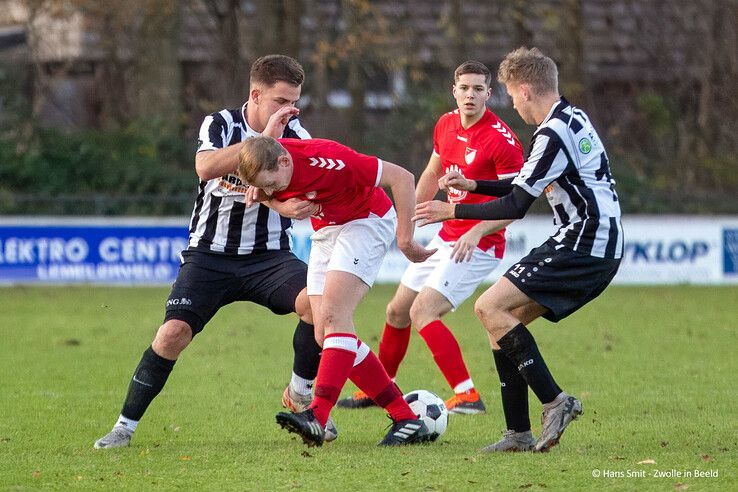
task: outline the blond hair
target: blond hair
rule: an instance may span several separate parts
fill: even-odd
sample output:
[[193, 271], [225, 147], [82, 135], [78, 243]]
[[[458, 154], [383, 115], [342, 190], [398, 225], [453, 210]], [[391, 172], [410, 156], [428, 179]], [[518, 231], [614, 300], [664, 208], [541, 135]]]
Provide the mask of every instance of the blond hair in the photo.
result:
[[536, 48], [529, 49], [524, 47], [520, 47], [506, 55], [499, 67], [498, 74], [498, 81], [503, 84], [515, 82], [528, 84], [536, 95], [540, 95], [552, 92], [558, 94], [558, 70], [554, 61]]
[[263, 171], [275, 171], [278, 167], [278, 160], [281, 155], [287, 154], [286, 150], [276, 139], [263, 135], [247, 138], [239, 152], [237, 172], [241, 180], [247, 183], [251, 183], [259, 172]]

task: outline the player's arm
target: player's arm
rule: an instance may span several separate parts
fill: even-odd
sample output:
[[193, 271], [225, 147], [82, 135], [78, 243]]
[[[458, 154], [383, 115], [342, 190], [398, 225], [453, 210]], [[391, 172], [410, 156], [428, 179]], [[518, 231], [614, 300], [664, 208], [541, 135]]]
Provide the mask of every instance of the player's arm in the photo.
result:
[[422, 226], [432, 223], [453, 219], [512, 220], [523, 218], [536, 198], [518, 185], [514, 185], [511, 193], [496, 200], [479, 204], [453, 204], [437, 201], [429, 201], [417, 205], [415, 214], [412, 220]]
[[398, 220], [396, 235], [398, 247], [411, 262], [422, 262], [433, 254], [436, 250], [427, 250], [413, 239], [414, 231], [414, 226], [411, 220], [415, 206], [415, 195], [414, 178], [412, 174], [398, 165], [383, 160], [378, 186], [390, 189], [395, 202]]
[[230, 174], [235, 173], [238, 165], [238, 155], [242, 147], [242, 143], [237, 143], [224, 148], [209, 150], [198, 151], [195, 158], [195, 167], [197, 175], [204, 181], [206, 181]]
[[442, 175], [442, 165], [440, 157], [437, 153], [433, 152], [430, 157], [427, 165], [420, 177], [417, 184], [415, 194], [416, 202], [419, 203], [433, 199], [439, 189], [438, 182]]

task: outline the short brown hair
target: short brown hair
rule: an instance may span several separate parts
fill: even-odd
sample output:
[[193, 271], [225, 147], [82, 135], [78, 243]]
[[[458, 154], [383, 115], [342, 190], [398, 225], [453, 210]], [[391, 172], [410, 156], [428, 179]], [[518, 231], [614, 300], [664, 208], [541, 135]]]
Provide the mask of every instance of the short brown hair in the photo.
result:
[[490, 87], [492, 77], [491, 72], [486, 65], [480, 62], [472, 60], [464, 61], [459, 67], [457, 67], [454, 73], [454, 82], [457, 83], [461, 75], [466, 74], [480, 74], [485, 76], [485, 84]]
[[305, 76], [303, 68], [297, 60], [288, 56], [275, 54], [273, 55], [267, 55], [259, 58], [252, 64], [250, 74], [250, 85], [261, 84], [270, 87], [280, 81], [285, 82], [294, 86], [300, 86], [304, 81]]
[[265, 135], [261, 135], [246, 139], [243, 144], [239, 154], [237, 172], [242, 181], [250, 184], [260, 171], [275, 171], [278, 167], [278, 158], [282, 155], [288, 154], [286, 150], [276, 139]]
[[558, 70], [554, 61], [536, 48], [530, 48], [521, 47], [508, 53], [501, 63], [498, 72], [498, 81], [504, 84], [512, 82], [525, 83], [530, 85], [535, 94], [545, 94], [551, 92], [558, 94]]

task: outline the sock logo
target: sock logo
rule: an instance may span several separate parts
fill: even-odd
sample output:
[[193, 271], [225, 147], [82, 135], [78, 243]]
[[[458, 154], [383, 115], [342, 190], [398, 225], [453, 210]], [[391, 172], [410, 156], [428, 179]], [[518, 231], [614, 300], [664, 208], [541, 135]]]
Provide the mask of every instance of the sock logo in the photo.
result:
[[152, 387], [153, 387], [153, 385], [145, 382], [137, 378], [135, 374], [134, 374], [133, 378], [132, 378], [134, 382], [136, 382], [145, 386]]
[[168, 299], [166, 303], [166, 306], [181, 305], [192, 305], [192, 301], [190, 299], [186, 298], [174, 298], [172, 299]]
[[519, 371], [528, 366], [533, 364], [533, 359], [528, 359], [530, 360], [525, 361], [518, 366], [518, 369]]

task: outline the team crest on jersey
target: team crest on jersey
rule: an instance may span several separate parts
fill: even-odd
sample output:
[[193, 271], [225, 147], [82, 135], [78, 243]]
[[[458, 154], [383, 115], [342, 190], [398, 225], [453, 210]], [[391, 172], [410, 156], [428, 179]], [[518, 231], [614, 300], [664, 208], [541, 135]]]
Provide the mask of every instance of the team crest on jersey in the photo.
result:
[[587, 154], [592, 150], [592, 145], [589, 139], [587, 138], [582, 138], [579, 142], [579, 148], [582, 153]]
[[305, 195], [308, 200], [312, 200], [316, 198], [317, 196], [317, 192], [315, 191], [309, 191], [311, 192], [307, 192]]
[[[448, 199], [450, 203], [458, 202], [462, 200], [467, 196], [468, 192], [464, 190], [458, 190], [452, 187], [451, 187], [447, 193]], [[454, 164], [448, 167], [445, 172], [447, 173], [455, 171], [459, 173], [463, 176], [463, 172], [461, 170], [459, 166]]]
[[474, 160], [476, 156], [477, 150], [466, 147], [465, 152], [465, 161], [467, 165], [471, 165]]

